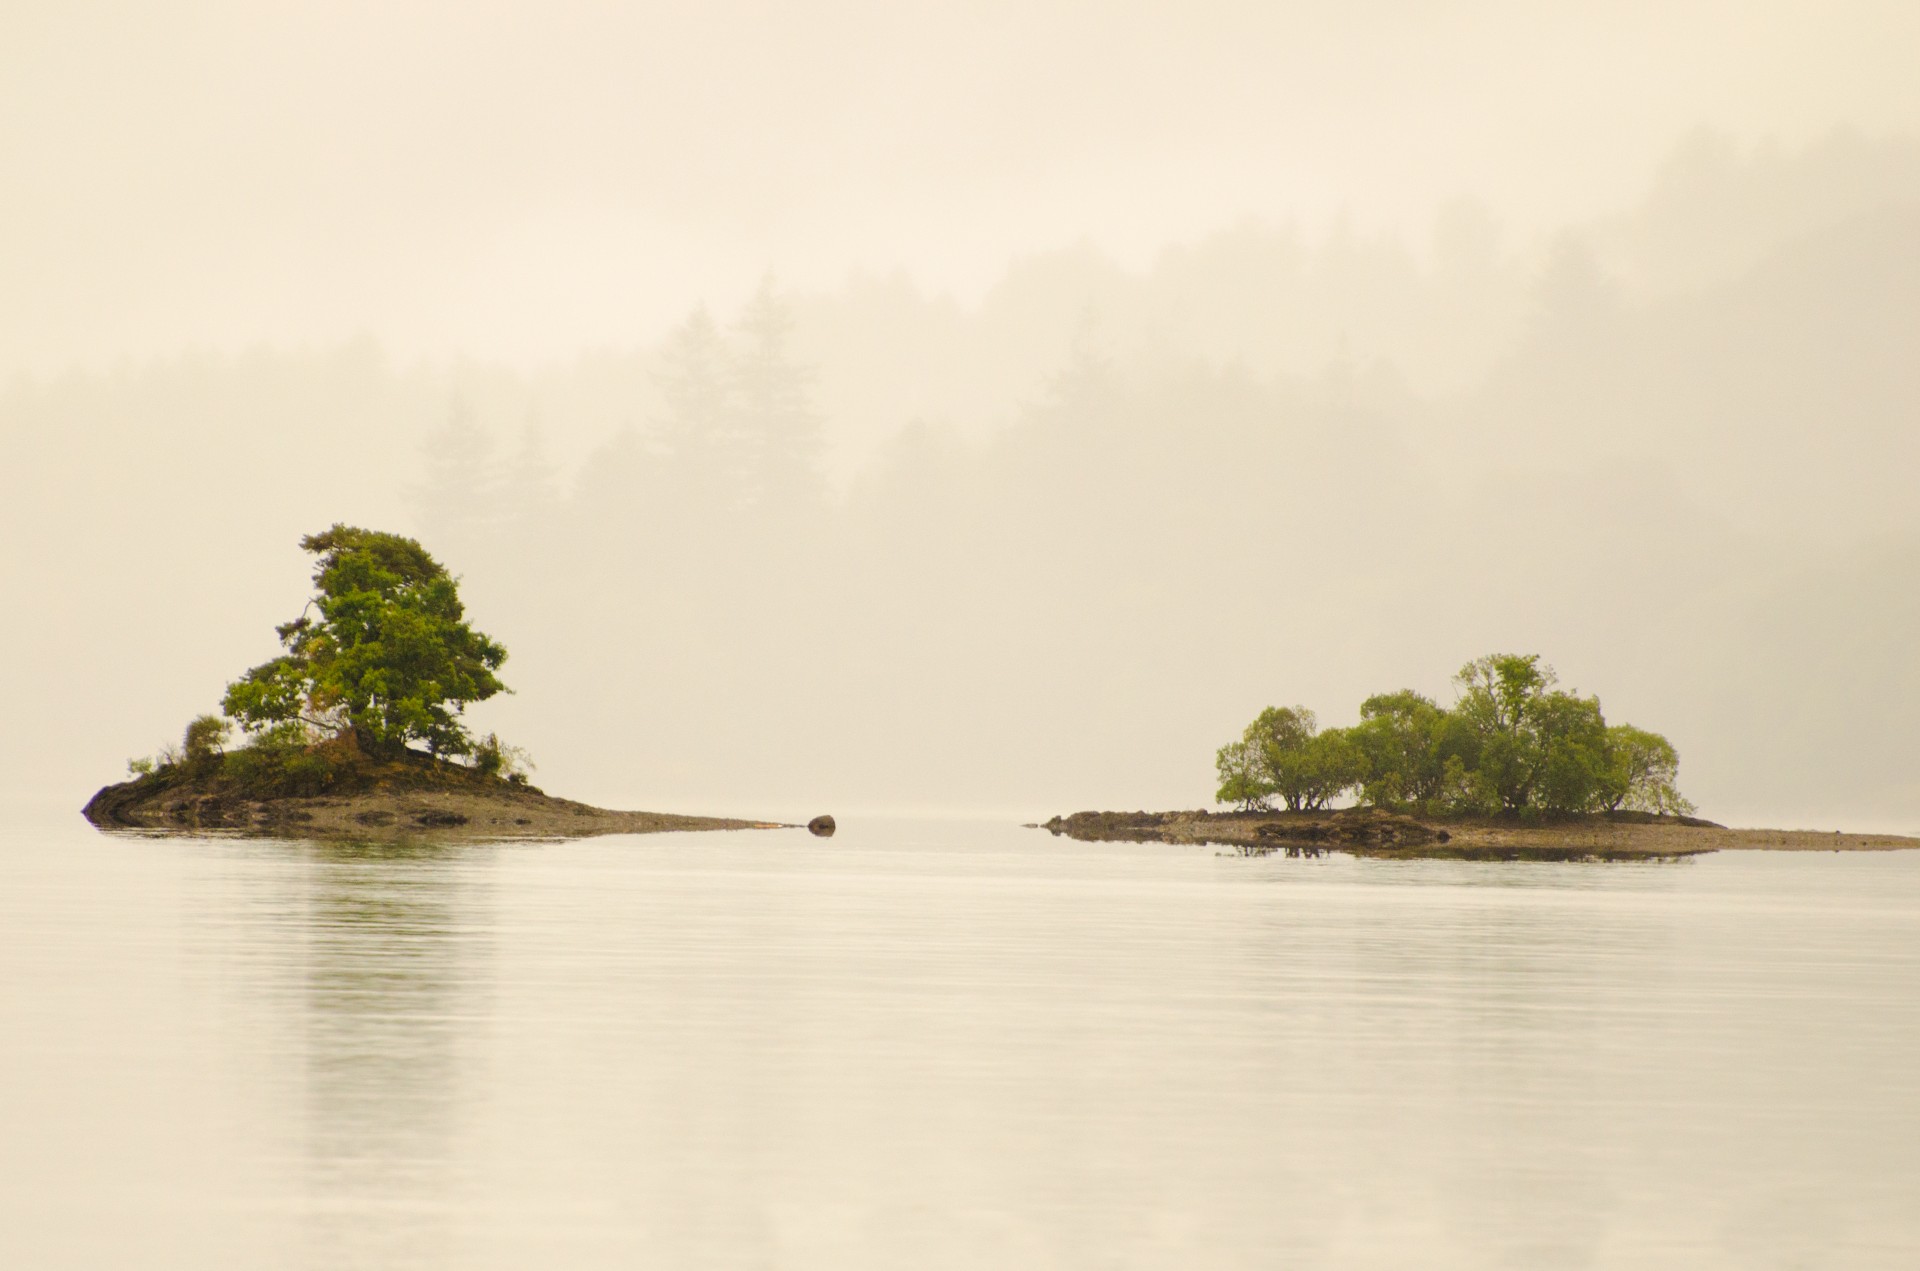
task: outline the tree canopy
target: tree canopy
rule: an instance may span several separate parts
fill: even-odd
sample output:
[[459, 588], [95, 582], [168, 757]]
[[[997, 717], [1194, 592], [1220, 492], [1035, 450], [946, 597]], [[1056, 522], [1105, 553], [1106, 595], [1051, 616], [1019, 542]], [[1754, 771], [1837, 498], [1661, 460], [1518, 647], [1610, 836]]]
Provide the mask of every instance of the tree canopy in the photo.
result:
[[1666, 738], [1631, 725], [1608, 725], [1597, 698], [1559, 689], [1556, 674], [1534, 654], [1495, 654], [1469, 661], [1454, 678], [1458, 698], [1450, 710], [1409, 689], [1370, 697], [1360, 707], [1360, 722], [1351, 728], [1320, 730], [1313, 712], [1304, 707], [1268, 708], [1216, 754], [1217, 800], [1249, 809], [1272, 807], [1277, 799], [1291, 810], [1315, 810], [1350, 792], [1362, 803], [1401, 811], [1517, 816], [1627, 810], [1666, 814], [1688, 814], [1694, 807], [1677, 790], [1678, 753]]
[[508, 655], [501, 645], [467, 625], [455, 578], [416, 541], [393, 534], [337, 524], [300, 540], [303, 549], [316, 556], [315, 593], [300, 616], [275, 628], [285, 653], [250, 670], [226, 688], [224, 713], [254, 735], [292, 727], [333, 735], [349, 734], [369, 754], [395, 754], [420, 744], [433, 755], [471, 755], [476, 747], [460, 718], [465, 706], [508, 690], [495, 673]]

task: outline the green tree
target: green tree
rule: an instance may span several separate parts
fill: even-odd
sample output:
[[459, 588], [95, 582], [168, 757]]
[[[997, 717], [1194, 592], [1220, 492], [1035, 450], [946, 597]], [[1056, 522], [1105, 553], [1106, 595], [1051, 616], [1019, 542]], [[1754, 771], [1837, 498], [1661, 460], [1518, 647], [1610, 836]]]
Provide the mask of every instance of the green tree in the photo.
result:
[[466, 623], [455, 580], [416, 540], [338, 524], [301, 540], [301, 548], [319, 557], [314, 576], [316, 592], [300, 616], [276, 629], [286, 653], [247, 672], [227, 688], [222, 709], [251, 733], [284, 736], [288, 724], [299, 724], [325, 734], [350, 734], [363, 751], [382, 756], [398, 754], [418, 742], [434, 755], [470, 754], [474, 746], [459, 717], [465, 706], [507, 690], [495, 674], [507, 650]]
[[1454, 710], [1471, 735], [1472, 751], [1462, 803], [1466, 809], [1513, 815], [1533, 809], [1561, 813], [1589, 810], [1598, 804], [1607, 774], [1606, 725], [1597, 699], [1554, 689], [1558, 676], [1535, 655], [1495, 654], [1468, 663], [1454, 679], [1462, 694]]
[[1244, 739], [1254, 751], [1256, 768], [1264, 788], [1282, 799], [1289, 810], [1302, 810], [1307, 784], [1306, 749], [1317, 730], [1317, 719], [1310, 709], [1300, 706], [1287, 708], [1270, 707], [1263, 710], [1247, 728]]
[[1539, 666], [1539, 655], [1494, 654], [1468, 662], [1454, 678], [1461, 695], [1455, 710], [1473, 739], [1475, 752], [1468, 762], [1469, 778], [1465, 801], [1476, 810], [1515, 813], [1529, 807], [1541, 770], [1542, 757], [1537, 728], [1539, 705], [1557, 679], [1551, 668]]
[[1458, 717], [1412, 689], [1369, 697], [1360, 708], [1361, 722], [1347, 733], [1364, 754], [1366, 763], [1361, 785], [1361, 799], [1368, 804], [1395, 809], [1432, 810], [1447, 802], [1459, 780], [1449, 778], [1449, 759], [1455, 759], [1453, 771], [1457, 773], [1471, 744], [1468, 732]]
[[1221, 783], [1216, 798], [1248, 808], [1268, 807], [1277, 795], [1290, 811], [1317, 810], [1359, 781], [1365, 770], [1365, 756], [1343, 729], [1320, 733], [1313, 711], [1300, 706], [1287, 708], [1268, 707], [1246, 728], [1241, 741], [1222, 748], [1215, 757]]
[[1215, 801], [1237, 805], [1243, 811], [1269, 808], [1273, 792], [1264, 779], [1259, 748], [1245, 739], [1220, 747], [1216, 754], [1216, 768], [1219, 780]]
[[1328, 729], [1318, 733], [1308, 740], [1293, 771], [1299, 794], [1299, 807], [1305, 810], [1322, 810], [1343, 793], [1361, 783], [1367, 772], [1366, 756], [1351, 736], [1350, 729]]
[[1546, 693], [1536, 707], [1534, 728], [1539, 748], [1539, 775], [1534, 792], [1534, 805], [1544, 812], [1564, 814], [1597, 810], [1609, 773], [1608, 729], [1597, 699], [1564, 692]]
[[1602, 805], [1608, 810], [1622, 809], [1668, 815], [1689, 815], [1695, 810], [1694, 805], [1677, 791], [1678, 752], [1664, 736], [1621, 723], [1607, 729], [1608, 768], [1603, 787]]

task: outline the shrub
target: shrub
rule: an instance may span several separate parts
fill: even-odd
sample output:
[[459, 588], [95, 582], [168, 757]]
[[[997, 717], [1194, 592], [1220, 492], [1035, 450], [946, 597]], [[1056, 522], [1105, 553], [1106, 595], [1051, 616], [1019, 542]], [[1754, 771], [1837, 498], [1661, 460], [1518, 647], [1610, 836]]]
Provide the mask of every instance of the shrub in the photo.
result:
[[324, 793], [332, 786], [342, 765], [321, 746], [315, 745], [307, 726], [297, 721], [286, 721], [254, 733], [249, 744], [224, 755], [222, 774], [252, 793], [261, 796], [307, 796]]
[[218, 715], [203, 714], [188, 724], [183, 735], [182, 750], [185, 763], [202, 766], [222, 755], [230, 729], [229, 723]]
[[473, 768], [482, 775], [500, 778], [517, 785], [526, 785], [530, 770], [534, 767], [527, 752], [522, 748], [502, 743], [496, 734], [491, 733], [475, 744], [471, 761]]

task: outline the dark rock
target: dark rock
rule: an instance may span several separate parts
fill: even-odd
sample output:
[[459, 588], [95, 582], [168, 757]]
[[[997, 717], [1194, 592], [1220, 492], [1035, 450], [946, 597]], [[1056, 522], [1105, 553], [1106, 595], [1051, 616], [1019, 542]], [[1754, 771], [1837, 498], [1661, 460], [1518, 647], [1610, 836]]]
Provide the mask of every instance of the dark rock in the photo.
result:
[[1057, 836], [1062, 835], [1082, 841], [1129, 841], [1133, 842], [1170, 841], [1166, 828], [1183, 815], [1170, 813], [1082, 811], [1066, 817], [1055, 816], [1041, 826]]
[[452, 827], [466, 824], [469, 820], [465, 815], [448, 810], [432, 809], [416, 813], [414, 817], [415, 824], [424, 828], [439, 828]]
[[83, 816], [91, 823], [102, 828], [133, 828], [142, 825], [132, 814], [133, 809], [150, 793], [150, 782], [131, 781], [107, 786], [98, 791], [83, 809]]
[[1308, 812], [1252, 811], [1213, 813], [1202, 810], [1190, 812], [1081, 812], [1048, 820], [1040, 828], [1078, 840], [1188, 843], [1221, 842], [1253, 856], [1283, 850], [1289, 855], [1316, 855], [1329, 850], [1370, 852], [1429, 847], [1449, 841], [1449, 832], [1408, 817], [1368, 808]]
[[213, 828], [246, 825], [249, 819], [247, 806], [243, 801], [215, 794], [200, 794], [168, 805], [169, 820], [184, 826]]
[[1405, 816], [1369, 808], [1360, 808], [1319, 815], [1294, 815], [1263, 822], [1254, 829], [1259, 842], [1277, 845], [1298, 844], [1327, 847], [1392, 849], [1429, 846], [1450, 841], [1449, 832]]
[[822, 837], [831, 837], [836, 831], [836, 823], [832, 815], [821, 815], [814, 818], [807, 823], [807, 828], [812, 834]]

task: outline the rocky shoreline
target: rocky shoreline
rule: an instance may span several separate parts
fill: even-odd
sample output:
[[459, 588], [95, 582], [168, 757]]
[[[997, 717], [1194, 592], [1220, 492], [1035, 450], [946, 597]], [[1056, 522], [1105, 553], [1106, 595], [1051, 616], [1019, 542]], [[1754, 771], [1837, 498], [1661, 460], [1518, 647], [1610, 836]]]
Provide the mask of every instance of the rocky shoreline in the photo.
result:
[[1371, 858], [1576, 861], [1668, 860], [1723, 850], [1895, 850], [1920, 848], [1918, 838], [1800, 831], [1733, 829], [1698, 818], [1631, 813], [1599, 814], [1540, 822], [1469, 819], [1421, 820], [1371, 807], [1317, 812], [1216, 812], [1205, 810], [1160, 812], [1079, 812], [1037, 825], [1056, 835], [1083, 841], [1122, 841], [1227, 846], [1249, 855], [1313, 856], [1333, 851]]
[[682, 831], [792, 828], [782, 823], [637, 811], [610, 810], [547, 795], [531, 786], [447, 774], [423, 781], [417, 771], [406, 771], [396, 779], [370, 781], [362, 788], [309, 795], [262, 796], [238, 790], [221, 780], [159, 780], [152, 776], [107, 786], [94, 795], [82, 811], [87, 820], [103, 830], [166, 832], [221, 832], [255, 836], [371, 840], [426, 837], [449, 839], [545, 838]]

